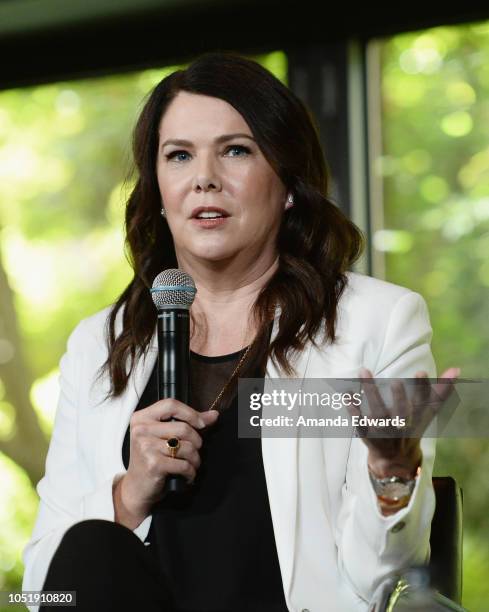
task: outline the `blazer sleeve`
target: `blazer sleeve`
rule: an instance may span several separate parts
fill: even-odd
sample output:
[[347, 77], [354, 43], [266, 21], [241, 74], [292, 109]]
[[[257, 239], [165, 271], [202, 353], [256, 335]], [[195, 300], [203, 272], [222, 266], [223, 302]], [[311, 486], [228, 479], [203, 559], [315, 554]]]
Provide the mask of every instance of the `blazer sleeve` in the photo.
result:
[[[80, 476], [80, 460], [77, 444], [77, 398], [80, 381], [80, 367], [86, 342], [85, 320], [80, 322], [68, 339], [67, 350], [60, 362], [60, 392], [52, 435], [47, 455], [45, 474], [36, 487], [40, 500], [39, 509], [31, 538], [23, 551], [23, 561], [25, 567], [22, 586], [23, 590], [42, 590], [51, 560], [61, 540], [68, 529], [79, 521], [95, 518], [114, 521], [114, 509], [112, 497], [112, 486], [121, 473], [104, 482], [95, 489], [91, 489], [87, 479]], [[134, 532], [142, 541], [146, 537], [152, 517], [147, 517]], [[39, 606], [30, 606], [30, 611], [37, 611]]]
[[[378, 508], [376, 497], [369, 478], [367, 464], [368, 448], [361, 438], [354, 437], [351, 441], [346, 477], [342, 492], [342, 502], [336, 530], [340, 570], [355, 592], [366, 601], [370, 600], [376, 587], [389, 573], [414, 564], [421, 564], [428, 561], [430, 552], [429, 543], [431, 523], [435, 506], [435, 498], [432, 483], [432, 473], [435, 454], [435, 439], [422, 437], [422, 469], [407, 507], [388, 517], [384, 516]], [[436, 370], [430, 347], [432, 331], [425, 301], [418, 293], [410, 292], [398, 299], [389, 318], [381, 351], [375, 368], [366, 364], [378, 378], [411, 378], [420, 370], [426, 370], [429, 377], [436, 377]]]

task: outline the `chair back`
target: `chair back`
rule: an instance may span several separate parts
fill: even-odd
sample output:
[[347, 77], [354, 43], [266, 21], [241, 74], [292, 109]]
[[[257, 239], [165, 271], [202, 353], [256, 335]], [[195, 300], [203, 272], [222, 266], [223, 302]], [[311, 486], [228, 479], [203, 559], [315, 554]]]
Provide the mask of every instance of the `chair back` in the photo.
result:
[[431, 550], [430, 567], [432, 571], [434, 584], [441, 593], [456, 603], [461, 604], [462, 590], [462, 553], [463, 537], [462, 514], [462, 492], [460, 488], [452, 477], [433, 477], [433, 483], [436, 499], [436, 506], [434, 516], [432, 521], [430, 542]]

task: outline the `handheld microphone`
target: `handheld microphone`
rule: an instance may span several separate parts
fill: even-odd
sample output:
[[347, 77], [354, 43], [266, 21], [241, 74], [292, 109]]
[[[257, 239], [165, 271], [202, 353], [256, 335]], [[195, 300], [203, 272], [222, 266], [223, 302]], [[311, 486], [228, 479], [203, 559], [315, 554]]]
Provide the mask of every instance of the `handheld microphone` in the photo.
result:
[[[189, 310], [194, 300], [196, 289], [193, 279], [186, 273], [178, 269], [167, 269], [158, 274], [154, 280], [151, 290], [152, 298], [158, 312], [157, 328], [158, 350], [157, 384], [158, 390], [158, 399], [173, 398], [187, 404], [189, 400], [189, 381], [190, 359], [189, 343], [190, 327], [190, 315]], [[168, 475], [165, 482], [165, 492], [184, 492], [188, 486], [184, 477], [180, 475]], [[171, 420], [178, 420], [172, 417]]]

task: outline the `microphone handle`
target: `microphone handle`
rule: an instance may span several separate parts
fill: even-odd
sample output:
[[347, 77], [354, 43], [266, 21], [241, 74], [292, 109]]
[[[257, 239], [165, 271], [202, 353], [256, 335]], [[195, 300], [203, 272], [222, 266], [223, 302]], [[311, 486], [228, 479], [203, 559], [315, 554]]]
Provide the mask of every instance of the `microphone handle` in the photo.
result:
[[[185, 308], [172, 307], [167, 309], [158, 310], [158, 322], [157, 326], [158, 342], [158, 399], [174, 398], [186, 404], [189, 402], [189, 379], [190, 363], [189, 342], [190, 320], [189, 310]], [[189, 486], [185, 478], [180, 475], [168, 475], [165, 482], [164, 497], [168, 492], [177, 493], [185, 492]], [[179, 420], [172, 417], [171, 420]]]

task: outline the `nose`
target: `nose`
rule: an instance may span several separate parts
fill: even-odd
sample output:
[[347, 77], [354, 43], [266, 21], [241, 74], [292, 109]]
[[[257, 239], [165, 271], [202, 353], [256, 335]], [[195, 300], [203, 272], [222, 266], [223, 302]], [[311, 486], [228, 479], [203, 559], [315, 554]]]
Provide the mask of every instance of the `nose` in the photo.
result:
[[196, 174], [193, 179], [192, 186], [193, 190], [198, 192], [203, 191], [205, 192], [210, 191], [220, 191], [222, 188], [221, 182], [217, 175], [213, 166], [209, 158], [207, 157], [198, 165]]

